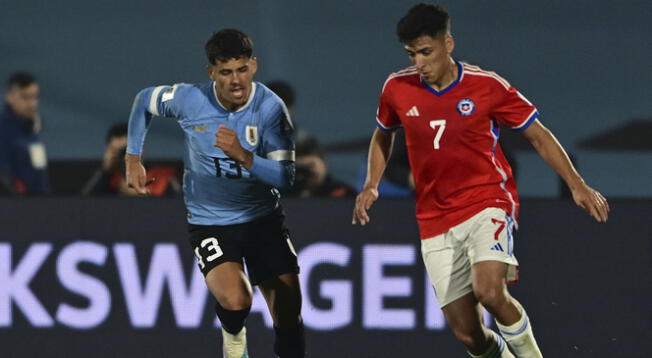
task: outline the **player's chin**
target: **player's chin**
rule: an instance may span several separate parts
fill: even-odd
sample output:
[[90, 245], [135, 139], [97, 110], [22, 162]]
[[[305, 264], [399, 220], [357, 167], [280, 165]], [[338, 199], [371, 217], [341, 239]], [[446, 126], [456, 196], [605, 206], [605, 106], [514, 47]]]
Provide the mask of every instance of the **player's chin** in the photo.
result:
[[233, 100], [232, 103], [237, 106], [243, 106], [246, 102], [246, 98], [237, 98]]

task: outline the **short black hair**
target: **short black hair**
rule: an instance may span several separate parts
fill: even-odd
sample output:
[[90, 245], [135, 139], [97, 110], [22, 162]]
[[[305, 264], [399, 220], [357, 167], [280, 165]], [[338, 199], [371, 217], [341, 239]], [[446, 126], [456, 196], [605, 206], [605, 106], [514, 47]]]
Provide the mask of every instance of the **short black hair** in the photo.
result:
[[128, 123], [126, 122], [120, 122], [112, 125], [109, 129], [106, 135], [105, 142], [107, 145], [113, 138], [118, 137], [123, 137], [128, 135]]
[[34, 75], [28, 72], [23, 71], [19, 71], [12, 74], [9, 78], [7, 82], [7, 89], [15, 87], [24, 88], [32, 84], [37, 82], [37, 81]]
[[222, 29], [221, 31], [215, 32], [205, 44], [205, 49], [206, 55], [210, 64], [215, 65], [219, 59], [219, 61], [225, 62], [231, 59], [238, 59], [243, 56], [250, 58], [253, 53], [253, 41], [244, 33], [235, 29]]
[[438, 5], [421, 3], [412, 7], [404, 17], [397, 24], [396, 32], [400, 42], [406, 44], [411, 42], [424, 35], [435, 37], [442, 34], [450, 34], [450, 18], [446, 10]]
[[271, 81], [265, 84], [271, 90], [283, 100], [287, 107], [292, 107], [295, 102], [295, 93], [293, 87], [288, 83], [284, 81], [281, 80]]

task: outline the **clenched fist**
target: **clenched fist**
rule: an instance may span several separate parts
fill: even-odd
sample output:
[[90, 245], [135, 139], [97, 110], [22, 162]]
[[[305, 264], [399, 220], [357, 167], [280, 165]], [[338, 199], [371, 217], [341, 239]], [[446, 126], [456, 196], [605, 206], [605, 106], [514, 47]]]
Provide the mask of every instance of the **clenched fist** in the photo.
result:
[[214, 145], [222, 150], [227, 156], [243, 165], [245, 168], [250, 169], [253, 163], [253, 157], [252, 153], [243, 148], [237, 136], [236, 132], [222, 124], [221, 124], [215, 134], [216, 140]]

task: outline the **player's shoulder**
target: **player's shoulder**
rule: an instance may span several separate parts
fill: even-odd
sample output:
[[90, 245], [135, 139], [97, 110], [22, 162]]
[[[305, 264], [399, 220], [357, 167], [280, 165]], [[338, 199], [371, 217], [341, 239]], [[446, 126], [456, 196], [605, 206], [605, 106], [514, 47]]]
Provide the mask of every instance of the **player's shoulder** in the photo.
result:
[[508, 90], [511, 88], [511, 84], [505, 79], [499, 75], [495, 71], [486, 70], [476, 65], [469, 64], [464, 62], [460, 62], [463, 69], [463, 76], [470, 80], [482, 82], [483, 84], [491, 86], [498, 86]]
[[256, 97], [258, 97], [260, 102], [267, 105], [276, 106], [280, 106], [284, 104], [280, 97], [266, 86], [259, 82], [255, 82], [256, 88]]
[[204, 84], [177, 83], [170, 85], [163, 85], [155, 86], [153, 90], [153, 94], [161, 97], [162, 102], [166, 102], [174, 99], [176, 103], [177, 102], [182, 99], [185, 100], [194, 97], [202, 95], [203, 91]]
[[415, 66], [411, 66], [392, 73], [387, 77], [383, 86], [383, 91], [389, 87], [405, 84], [411, 85], [420, 82], [420, 76]]
[[258, 82], [254, 82], [256, 87], [255, 91], [256, 106], [259, 110], [267, 112], [272, 112], [287, 111], [285, 104], [279, 96], [262, 83]]
[[213, 82], [205, 82], [201, 83], [194, 84], [190, 83], [179, 83], [172, 86], [173, 88], [176, 87], [178, 91], [188, 98], [205, 98], [213, 94]]

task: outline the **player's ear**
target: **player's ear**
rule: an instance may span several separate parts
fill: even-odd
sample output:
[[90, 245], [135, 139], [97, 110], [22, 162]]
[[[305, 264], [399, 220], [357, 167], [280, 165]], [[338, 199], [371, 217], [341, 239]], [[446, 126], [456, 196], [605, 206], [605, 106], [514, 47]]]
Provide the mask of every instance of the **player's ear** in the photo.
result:
[[450, 55], [452, 53], [455, 46], [454, 38], [450, 35], [446, 35], [445, 40], [445, 44], [447, 52]]
[[209, 78], [214, 80], [213, 76], [215, 71], [215, 70], [214, 66], [209, 64], [209, 65], [206, 66], [207, 71]]

